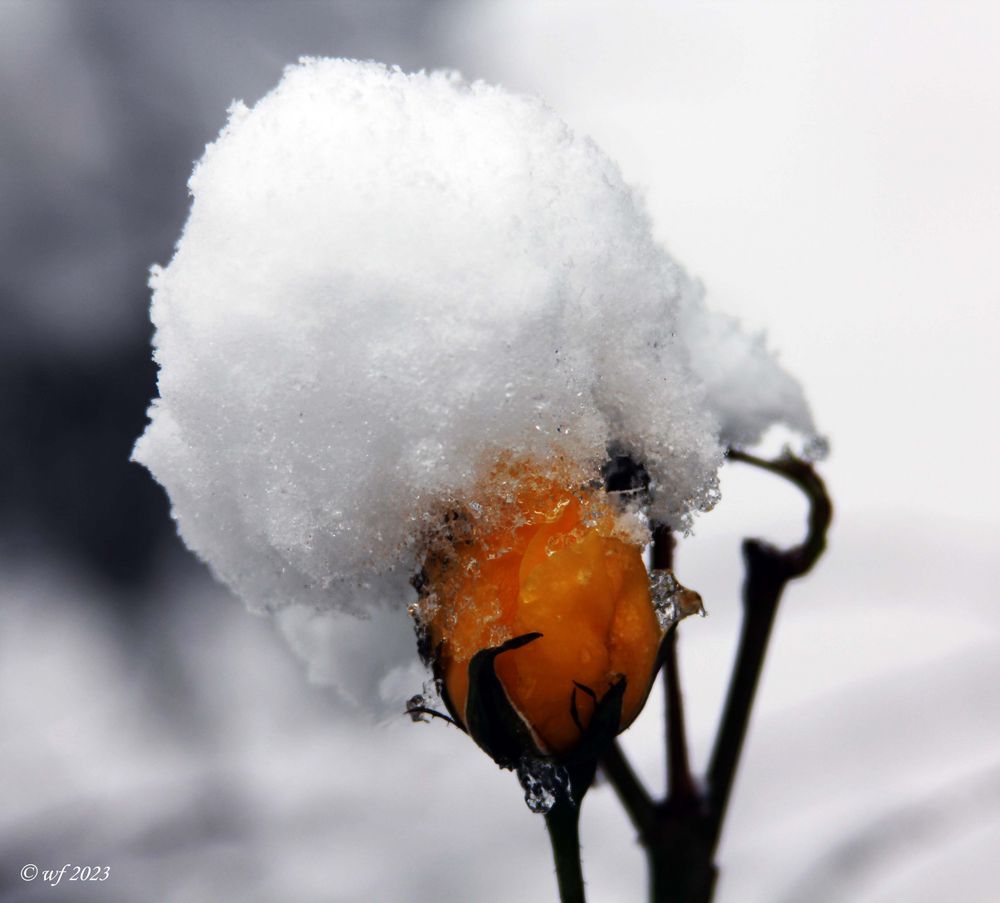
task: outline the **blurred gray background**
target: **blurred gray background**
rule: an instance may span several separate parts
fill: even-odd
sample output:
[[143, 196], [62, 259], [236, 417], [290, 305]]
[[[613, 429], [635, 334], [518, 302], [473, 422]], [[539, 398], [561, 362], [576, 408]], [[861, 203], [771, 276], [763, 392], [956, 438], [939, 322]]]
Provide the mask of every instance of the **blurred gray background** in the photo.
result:
[[[1000, 14], [990, 2], [755, 3], [628, 2], [144, 2], [0, 0], [0, 800], [0, 900], [200, 901], [553, 900], [556, 894], [542, 822], [525, 809], [513, 776], [500, 772], [464, 737], [443, 725], [377, 724], [312, 684], [268, 621], [249, 616], [178, 543], [161, 490], [128, 457], [154, 389], [145, 281], [149, 264], [167, 262], [187, 212], [186, 178], [235, 98], [255, 102], [301, 54], [370, 57], [411, 69], [448, 67], [544, 96], [574, 127], [593, 136], [646, 193], [660, 238], [708, 288], [710, 302], [766, 332], [804, 385], [834, 452], [823, 468], [838, 507], [830, 552], [814, 575], [791, 588], [779, 621], [721, 853], [720, 902], [996, 903], [1000, 826], [1000, 696], [996, 370], [1000, 193]], [[788, 488], [734, 467], [724, 473], [724, 501], [678, 549], [679, 576], [704, 594], [711, 617], [683, 625], [681, 651], [695, 759], [703, 762], [724, 687], [738, 618], [739, 538], [752, 533], [791, 543], [800, 533], [803, 505]], [[584, 806], [585, 867], [593, 900], [642, 900], [645, 875], [631, 829], [607, 787], [598, 787]], [[654, 697], [625, 743], [651, 787], [662, 785], [660, 700]], [[111, 866], [110, 880], [90, 886], [21, 881], [21, 866], [67, 864]]]

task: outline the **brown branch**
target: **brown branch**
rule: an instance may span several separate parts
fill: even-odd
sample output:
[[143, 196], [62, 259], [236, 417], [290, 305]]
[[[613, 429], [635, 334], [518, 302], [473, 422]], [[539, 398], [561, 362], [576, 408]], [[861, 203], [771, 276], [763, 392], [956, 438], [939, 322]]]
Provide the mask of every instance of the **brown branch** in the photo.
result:
[[667, 729], [667, 754], [668, 762], [667, 785], [667, 800], [675, 800], [695, 797], [697, 792], [690, 768], [677, 655], [677, 631], [672, 629], [664, 641], [666, 645], [663, 672], [665, 699], [665, 710]]
[[824, 483], [811, 464], [788, 453], [772, 462], [732, 448], [727, 454], [728, 460], [746, 463], [782, 477], [797, 486], [806, 496], [809, 502], [807, 521], [807, 533], [803, 543], [784, 552], [772, 549], [776, 556], [781, 559], [781, 567], [786, 575], [786, 581], [803, 575], [809, 571], [826, 548], [826, 537], [832, 518], [832, 504]]
[[756, 466], [789, 480], [806, 495], [810, 503], [807, 533], [803, 543], [784, 551], [760, 540], [746, 540], [743, 546], [746, 574], [743, 592], [744, 616], [736, 660], [730, 681], [727, 697], [708, 771], [709, 833], [713, 850], [717, 847], [741, 755], [752, 708], [778, 604], [785, 585], [791, 580], [808, 572], [825, 549], [827, 532], [832, 518], [832, 506], [824, 484], [810, 464], [788, 454], [774, 461], [767, 461], [733, 449], [728, 458]]
[[[758, 467], [789, 480], [809, 499], [808, 528], [803, 543], [783, 551], [761, 540], [747, 540], [743, 546], [747, 574], [743, 590], [744, 616], [736, 659], [708, 771], [706, 788], [701, 790], [690, 774], [676, 654], [676, 638], [672, 633], [665, 642], [664, 667], [668, 760], [668, 796], [660, 803], [650, 798], [616, 743], [602, 759], [602, 767], [638, 831], [650, 865], [651, 899], [656, 903], [708, 903], [712, 899], [717, 871], [714, 859], [744, 743], [750, 715], [780, 597], [787, 582], [808, 572], [824, 550], [833, 510], [824, 485], [809, 463], [788, 455], [771, 462], [734, 449], [728, 458]], [[656, 524], [653, 532], [652, 569], [672, 568], [673, 537], [666, 525]]]
[[655, 803], [635, 773], [616, 739], [601, 757], [601, 769], [614, 789], [644, 844], [655, 823]]
[[[690, 770], [685, 723], [679, 677], [676, 630], [672, 629], [664, 641], [663, 658], [663, 677], [667, 758], [666, 762], [668, 798], [694, 797], [695, 787]], [[665, 523], [654, 523], [652, 533], [651, 570], [673, 570], [673, 554], [676, 542], [672, 531]]]

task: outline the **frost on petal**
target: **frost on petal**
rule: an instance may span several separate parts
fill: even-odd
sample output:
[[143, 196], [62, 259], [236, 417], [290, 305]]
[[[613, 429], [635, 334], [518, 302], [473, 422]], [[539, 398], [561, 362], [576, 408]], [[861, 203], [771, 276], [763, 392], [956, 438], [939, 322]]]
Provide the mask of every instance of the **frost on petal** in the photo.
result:
[[[252, 108], [234, 103], [228, 123], [191, 175], [191, 212], [169, 266], [154, 269], [151, 280], [160, 393], [134, 454], [168, 490], [181, 536], [253, 610], [338, 611], [372, 616], [405, 610], [425, 536], [449, 509], [474, 505], [470, 495], [503, 456], [562, 462], [597, 477], [610, 444], [642, 463], [650, 477], [654, 514], [680, 528], [715, 502], [723, 442], [750, 441], [774, 419], [805, 429], [809, 419], [796, 384], [722, 318], [709, 318], [685, 274], [653, 240], [642, 203], [600, 149], [572, 132], [543, 102], [448, 73], [408, 74], [373, 63], [312, 58], [288, 69], [279, 85]], [[312, 618], [326, 630], [347, 624]], [[302, 650], [310, 644], [286, 624]]]

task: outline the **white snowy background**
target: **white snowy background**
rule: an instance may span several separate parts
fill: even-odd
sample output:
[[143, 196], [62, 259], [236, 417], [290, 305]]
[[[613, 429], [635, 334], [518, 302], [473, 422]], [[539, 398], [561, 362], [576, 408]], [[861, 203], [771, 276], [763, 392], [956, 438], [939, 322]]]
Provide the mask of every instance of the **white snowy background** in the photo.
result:
[[[167, 257], [185, 214], [184, 184], [192, 162], [218, 130], [231, 98], [257, 99], [300, 53], [382, 58], [409, 68], [446, 66], [545, 97], [576, 130], [591, 134], [647, 194], [660, 239], [708, 288], [710, 302], [763, 329], [804, 386], [834, 451], [822, 468], [837, 506], [829, 553], [815, 573], [786, 594], [720, 853], [719, 903], [996, 901], [1000, 834], [1000, 636], [994, 355], [1000, 283], [994, 248], [1000, 233], [1000, 13], [992, 3], [533, 3], [163, 4], [0, 1], [0, 236], [4, 413], [29, 407], [50, 432], [5, 425], [0, 541], [0, 900], [203, 901], [554, 900], [555, 890], [542, 822], [526, 811], [512, 775], [501, 773], [462, 735], [441, 725], [372, 724], [306, 679], [270, 623], [249, 615], [170, 540], [158, 544], [141, 576], [126, 580], [98, 554], [77, 555], [108, 496], [134, 492], [112, 476], [91, 499], [87, 443], [100, 430], [107, 389], [60, 407], [33, 374], [91, 372], [146, 341], [144, 267]], [[723, 503], [678, 550], [678, 574], [705, 597], [711, 617], [683, 625], [681, 653], [696, 761], [704, 762], [735, 639], [742, 535], [797, 539], [805, 506], [773, 478], [733, 467], [724, 474]], [[587, 797], [583, 829], [586, 875], [594, 901], [642, 899], [645, 875], [632, 832], [607, 786]], [[661, 784], [660, 700], [655, 697], [625, 743], [652, 788]], [[112, 879], [94, 887], [24, 884], [17, 872], [27, 863], [111, 865]], [[45, 458], [60, 497], [36, 504], [15, 467], [38, 436], [61, 451]], [[149, 374], [127, 371], [109, 385], [136, 378], [137, 433]], [[123, 505], [117, 517], [125, 537], [143, 528]], [[61, 434], [59, 422], [92, 406], [91, 418]]]

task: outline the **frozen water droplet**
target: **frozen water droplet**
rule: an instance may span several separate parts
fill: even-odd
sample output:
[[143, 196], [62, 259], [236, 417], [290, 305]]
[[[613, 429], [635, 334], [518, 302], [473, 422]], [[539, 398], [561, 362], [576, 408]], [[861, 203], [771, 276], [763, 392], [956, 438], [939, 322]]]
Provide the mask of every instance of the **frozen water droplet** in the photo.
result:
[[545, 814], [553, 808], [561, 794], [572, 800], [569, 787], [569, 774], [563, 766], [545, 759], [526, 756], [520, 760], [517, 769], [517, 774], [525, 795], [525, 802], [531, 811], [538, 814]]
[[655, 570], [650, 577], [650, 587], [653, 604], [661, 627], [664, 631], [684, 618], [696, 613], [704, 616], [705, 612], [701, 597], [698, 593], [683, 586], [670, 570]]

